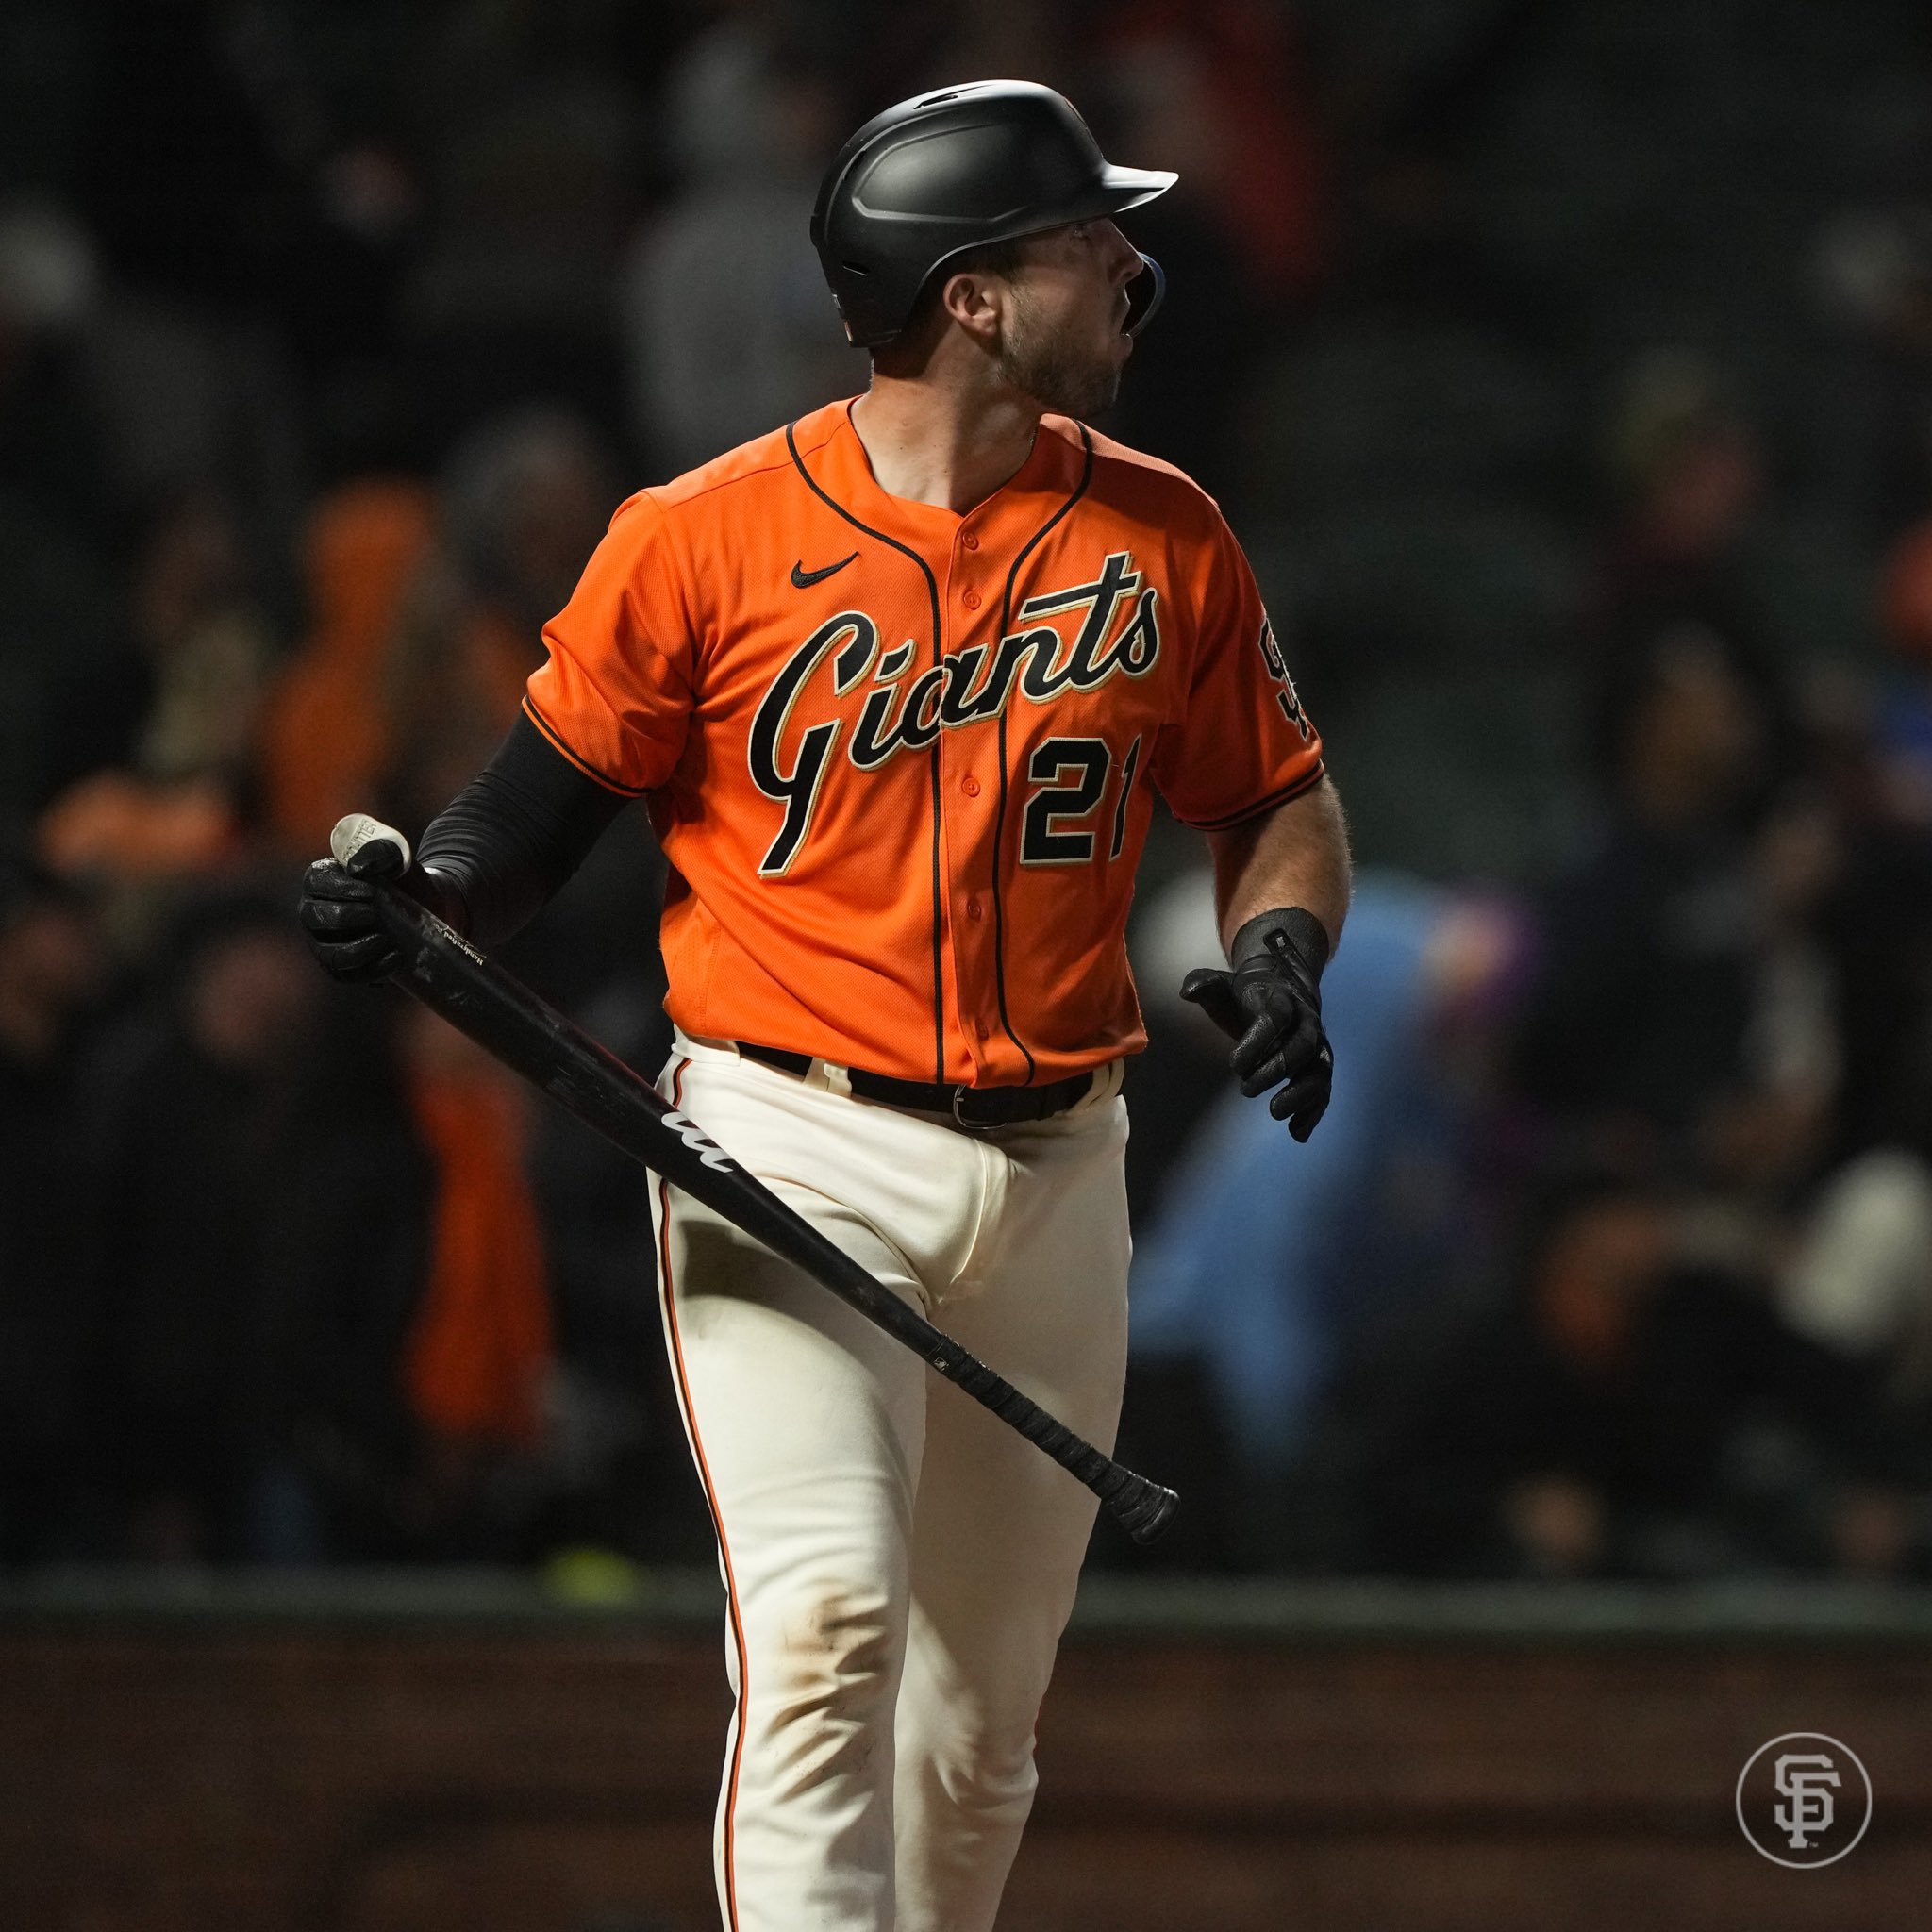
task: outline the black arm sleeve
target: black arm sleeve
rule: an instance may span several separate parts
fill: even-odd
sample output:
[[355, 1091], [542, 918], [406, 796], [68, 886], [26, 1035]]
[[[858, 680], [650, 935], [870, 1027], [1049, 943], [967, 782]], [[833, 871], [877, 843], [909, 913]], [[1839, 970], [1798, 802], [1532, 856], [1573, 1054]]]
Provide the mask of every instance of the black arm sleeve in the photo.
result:
[[426, 828], [416, 852], [417, 864], [429, 876], [416, 895], [481, 947], [492, 947], [514, 934], [568, 881], [627, 800], [587, 775], [558, 751], [522, 711], [490, 763]]

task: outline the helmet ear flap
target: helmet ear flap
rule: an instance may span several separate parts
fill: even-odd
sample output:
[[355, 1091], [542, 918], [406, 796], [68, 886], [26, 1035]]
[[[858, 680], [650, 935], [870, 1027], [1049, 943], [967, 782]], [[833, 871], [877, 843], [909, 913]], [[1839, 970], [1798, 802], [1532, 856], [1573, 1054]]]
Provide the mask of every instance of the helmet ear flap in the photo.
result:
[[1129, 302], [1128, 313], [1124, 325], [1125, 333], [1132, 337], [1138, 337], [1160, 308], [1165, 296], [1167, 285], [1166, 276], [1158, 260], [1142, 252], [1140, 257], [1143, 269], [1125, 285]]

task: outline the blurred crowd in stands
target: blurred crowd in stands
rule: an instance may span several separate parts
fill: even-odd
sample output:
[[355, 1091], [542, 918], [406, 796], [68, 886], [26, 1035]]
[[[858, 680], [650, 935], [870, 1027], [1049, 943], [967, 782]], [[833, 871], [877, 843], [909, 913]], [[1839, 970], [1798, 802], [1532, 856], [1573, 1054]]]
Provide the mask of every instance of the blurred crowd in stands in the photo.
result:
[[[1773, 10], [1742, 0], [1127, 0], [918, 6], [862, 0], [16, 0], [0, 13], [0, 1568], [57, 1562], [541, 1561], [593, 1589], [608, 1560], [703, 1560], [709, 1541], [660, 1357], [644, 1178], [397, 993], [331, 987], [293, 924], [295, 880], [341, 811], [371, 808], [414, 833], [491, 754], [586, 556], [622, 496], [861, 384], [805, 235], [817, 173], [847, 127], [922, 85], [1008, 74], [1064, 87], [1118, 158], [1183, 176], [1128, 225], [1172, 283], [1107, 431], [1184, 465], [1221, 499], [1254, 558], [1357, 831], [1359, 897], [1324, 990], [1339, 1069], [1332, 1111], [1306, 1148], [1232, 1091], [1222, 1042], [1174, 991], [1217, 948], [1199, 840], [1158, 823], [1130, 939], [1153, 1043], [1131, 1070], [1134, 1346], [1122, 1452], [1187, 1499], [1158, 1561], [1184, 1568], [1525, 1576], [1932, 1574], [1932, 27], [1907, 0]], [[633, 808], [508, 963], [651, 1074], [669, 1044], [653, 936], [662, 863]]]

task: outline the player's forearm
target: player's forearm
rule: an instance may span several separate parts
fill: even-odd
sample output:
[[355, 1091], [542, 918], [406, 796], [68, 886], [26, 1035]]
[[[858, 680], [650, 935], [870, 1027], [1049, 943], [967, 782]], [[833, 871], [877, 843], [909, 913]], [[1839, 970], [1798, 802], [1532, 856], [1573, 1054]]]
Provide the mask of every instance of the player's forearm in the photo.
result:
[[1208, 836], [1215, 874], [1218, 927], [1224, 949], [1230, 947], [1235, 933], [1253, 917], [1277, 908], [1298, 907], [1315, 915], [1327, 936], [1330, 951], [1339, 941], [1351, 895], [1351, 867], [1344, 816], [1333, 784], [1324, 777], [1315, 789], [1248, 823]]
[[577, 770], [521, 714], [491, 761], [425, 829], [416, 854], [418, 865], [435, 880], [437, 891], [422, 895], [439, 913], [484, 948], [499, 944], [525, 924], [574, 874], [625, 801]]

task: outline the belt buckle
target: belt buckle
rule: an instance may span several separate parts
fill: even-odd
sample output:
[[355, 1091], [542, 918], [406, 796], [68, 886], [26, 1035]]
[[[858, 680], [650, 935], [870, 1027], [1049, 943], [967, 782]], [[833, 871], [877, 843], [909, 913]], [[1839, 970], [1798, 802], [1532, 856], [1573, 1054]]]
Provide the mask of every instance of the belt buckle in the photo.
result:
[[[966, 1109], [969, 1103], [980, 1097], [977, 1090], [965, 1086], [958, 1086], [954, 1090], [951, 1108], [955, 1122], [961, 1128], [975, 1131], [986, 1131], [1004, 1124], [996, 1114], [978, 1119], [971, 1118]], [[985, 1096], [991, 1102], [997, 1090], [993, 1090]]]

